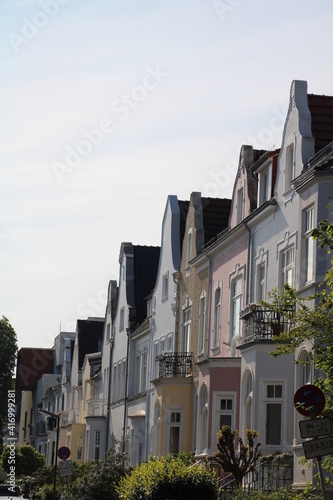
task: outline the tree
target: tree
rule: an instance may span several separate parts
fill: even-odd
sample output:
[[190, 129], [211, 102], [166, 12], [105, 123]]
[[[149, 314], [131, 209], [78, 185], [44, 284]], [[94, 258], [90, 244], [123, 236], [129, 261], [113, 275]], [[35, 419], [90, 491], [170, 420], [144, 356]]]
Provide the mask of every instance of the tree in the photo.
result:
[[198, 500], [217, 500], [219, 491], [215, 475], [207, 463], [195, 463], [193, 459], [193, 454], [187, 454], [181, 453], [176, 456], [169, 455], [161, 458], [151, 457], [148, 461], [137, 466], [126, 476], [120, 481], [119, 490], [119, 498], [126, 500], [139, 500], [143, 499], [150, 500], [181, 500], [189, 498], [194, 498]]
[[95, 499], [102, 500], [118, 500], [117, 486], [120, 480], [125, 474], [122, 464], [123, 460], [123, 455], [112, 450], [108, 450], [104, 459], [96, 462], [91, 461], [84, 464], [82, 464], [81, 470], [82, 474], [72, 483], [71, 490], [71, 498], [74, 500], [91, 500]]
[[[247, 445], [245, 445], [237, 430], [232, 430], [229, 426], [225, 425], [219, 430], [217, 445], [218, 450], [215, 454], [216, 459], [221, 466], [224, 472], [228, 472], [233, 474], [237, 487], [241, 486], [243, 477], [248, 473], [252, 471], [258, 458], [262, 455], [259, 450], [261, 443], [254, 444], [255, 439], [258, 435], [257, 431], [249, 429], [246, 430]], [[239, 441], [239, 452], [236, 452], [236, 442]]]
[[[280, 294], [276, 288], [269, 295], [269, 300], [263, 303], [265, 307], [283, 315], [290, 323], [289, 332], [285, 332], [276, 337], [277, 347], [270, 353], [275, 357], [288, 353], [294, 353], [306, 341], [310, 346], [309, 359], [316, 370], [315, 384], [322, 389], [326, 397], [326, 405], [322, 416], [333, 417], [333, 256], [331, 256], [331, 267], [327, 272], [323, 283], [319, 285], [319, 290], [315, 295], [304, 298], [299, 297], [295, 290], [287, 285], [284, 286]], [[326, 249], [328, 254], [333, 254], [333, 226], [325, 219], [319, 223], [319, 227], [312, 231], [312, 237], [318, 241], [319, 247]], [[295, 363], [304, 363], [304, 361], [295, 361]]]
[[[36, 472], [41, 467], [45, 466], [45, 456], [35, 450], [32, 446], [28, 445], [23, 445], [21, 446], [15, 446], [15, 474], [18, 476], [26, 475], [30, 475]], [[10, 466], [12, 455], [12, 447], [10, 446], [5, 447], [1, 456], [1, 464], [3, 469], [8, 473], [10, 472]]]
[[15, 331], [6, 317], [2, 316], [0, 320], [0, 400], [0, 453], [2, 452], [3, 436], [4, 431], [7, 425], [8, 413], [8, 391], [14, 389], [12, 376], [14, 371], [16, 361], [17, 349], [17, 339]]

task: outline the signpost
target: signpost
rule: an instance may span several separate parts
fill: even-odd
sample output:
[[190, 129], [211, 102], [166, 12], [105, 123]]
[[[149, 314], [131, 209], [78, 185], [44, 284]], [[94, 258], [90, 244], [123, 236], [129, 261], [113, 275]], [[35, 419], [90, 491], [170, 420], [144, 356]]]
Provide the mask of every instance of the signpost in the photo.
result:
[[327, 418], [318, 418], [320, 419], [306, 420], [300, 421], [299, 424], [301, 437], [304, 439], [312, 437], [316, 437], [329, 435], [333, 433], [331, 420]]
[[315, 415], [321, 413], [325, 406], [325, 398], [324, 394], [321, 389], [315, 386], [310, 384], [306, 384], [299, 388], [296, 392], [294, 396], [294, 403], [296, 410], [304, 416], [310, 417]]
[[65, 476], [67, 481], [68, 498], [70, 498], [69, 488], [68, 477], [73, 475], [73, 468], [72, 461], [67, 459], [69, 458], [71, 453], [69, 448], [65, 446], [58, 448], [58, 457], [62, 460], [59, 464], [59, 472], [60, 476]]
[[[318, 436], [323, 436], [326, 434], [332, 434], [332, 427], [329, 419], [320, 419], [299, 421], [301, 437], [304, 438], [313, 437], [313, 439], [302, 443], [305, 456], [307, 459], [316, 458], [317, 462], [323, 500], [327, 500], [323, 474], [321, 463], [321, 456], [331, 454], [333, 454], [333, 435], [319, 438]], [[294, 405], [297, 411], [301, 414], [308, 417], [312, 417], [321, 413], [325, 406], [325, 396], [321, 389], [311, 384], [306, 384], [299, 388], [294, 395]]]

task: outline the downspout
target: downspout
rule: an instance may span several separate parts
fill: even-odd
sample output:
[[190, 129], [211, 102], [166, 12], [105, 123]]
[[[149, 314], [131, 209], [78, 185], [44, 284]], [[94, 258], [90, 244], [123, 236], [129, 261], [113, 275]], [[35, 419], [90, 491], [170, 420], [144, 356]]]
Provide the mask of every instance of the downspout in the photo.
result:
[[126, 432], [127, 414], [127, 410], [128, 388], [128, 381], [129, 353], [129, 349], [131, 328], [127, 328], [126, 330], [127, 336], [127, 342], [126, 363], [125, 383], [124, 408], [123, 429], [123, 440], [122, 455], [123, 453], [122, 460], [122, 467], [124, 468], [125, 457], [126, 449]]
[[205, 255], [209, 262], [208, 280], [207, 293], [207, 305], [206, 326], [205, 331], [206, 329], [206, 334], [204, 350], [204, 354], [207, 354], [207, 357], [209, 357], [209, 342], [211, 327], [211, 301], [212, 271], [212, 262], [207, 253], [205, 253]]
[[248, 242], [247, 263], [248, 261], [247, 267], [247, 271], [246, 292], [246, 300], [245, 305], [249, 304], [250, 302], [250, 281], [251, 271], [252, 265], [251, 267], [252, 251], [252, 235], [251, 230], [248, 226], [246, 222], [244, 222], [244, 226], [245, 228], [248, 232]]
[[112, 338], [110, 342], [110, 346], [109, 367], [109, 374], [108, 387], [107, 408], [107, 425], [106, 432], [107, 436], [106, 447], [106, 451], [108, 451], [109, 447], [109, 434], [110, 428], [109, 430], [110, 423], [110, 419], [111, 393], [112, 373], [112, 358], [114, 342], [114, 338]]

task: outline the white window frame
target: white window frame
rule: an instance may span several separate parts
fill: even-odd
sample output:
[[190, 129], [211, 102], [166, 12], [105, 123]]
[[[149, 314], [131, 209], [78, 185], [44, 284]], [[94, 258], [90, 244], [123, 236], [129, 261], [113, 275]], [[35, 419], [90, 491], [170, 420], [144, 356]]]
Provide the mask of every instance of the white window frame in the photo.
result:
[[285, 163], [285, 192], [289, 191], [292, 187], [292, 182], [295, 177], [295, 151], [294, 144], [292, 143], [287, 146], [286, 150]]
[[192, 309], [192, 303], [187, 296], [184, 304], [182, 308], [182, 322], [181, 326], [182, 336], [182, 352], [190, 352], [191, 342], [191, 331]]
[[312, 238], [311, 233], [315, 226], [315, 210], [314, 206], [306, 208], [303, 212], [303, 231], [304, 253], [304, 278], [305, 284], [312, 282], [314, 276], [315, 254], [315, 240]]
[[203, 354], [205, 350], [205, 341], [206, 319], [206, 293], [204, 290], [201, 294], [199, 301], [199, 318], [198, 339], [198, 354]]
[[147, 389], [147, 383], [148, 363], [148, 351], [145, 347], [142, 352], [141, 368], [140, 385], [140, 392], [145, 392]]
[[119, 329], [121, 332], [124, 328], [124, 323], [125, 319], [124, 321], [125, 315], [125, 307], [123, 306], [120, 310], [119, 328]]
[[219, 282], [215, 288], [214, 293], [214, 301], [213, 324], [213, 348], [218, 347], [220, 342], [221, 332], [221, 325], [222, 293], [222, 289], [221, 282]]
[[188, 229], [186, 241], [186, 265], [185, 263], [186, 271], [187, 276], [189, 273], [190, 265], [189, 263], [191, 259], [192, 255], [192, 227]]
[[243, 219], [244, 215], [244, 187], [242, 183], [237, 190], [236, 199], [236, 225], [240, 223]]
[[[283, 250], [281, 253], [281, 285], [288, 284], [293, 287], [295, 280], [295, 247], [292, 245]], [[289, 282], [288, 276], [291, 271], [291, 282]], [[291, 257], [289, 262], [289, 256]]]
[[199, 406], [198, 411], [199, 422], [198, 423], [198, 453], [206, 453], [208, 448], [208, 425], [209, 421], [208, 406], [208, 399], [209, 401], [207, 385], [203, 383], [200, 389], [198, 401]]
[[[243, 289], [244, 283], [243, 276], [239, 275], [234, 278], [231, 283], [230, 306], [230, 337], [231, 339], [239, 337], [242, 335], [242, 322], [240, 317], [235, 317], [237, 313], [237, 305], [239, 302], [239, 314], [242, 309], [243, 305]], [[240, 283], [240, 290], [242, 291], [236, 293], [236, 283]], [[236, 330], [236, 321], [238, 326]]]
[[[262, 169], [259, 170], [258, 174], [259, 174], [258, 197], [258, 207], [267, 201], [269, 201], [271, 197], [272, 171], [272, 165], [270, 161], [269, 165], [265, 165]], [[264, 182], [264, 179], [266, 179], [266, 182]]]
[[[261, 431], [259, 430], [260, 435], [263, 436], [262, 445], [262, 450], [280, 450], [284, 445], [285, 440], [286, 424], [286, 405], [284, 401], [287, 395], [287, 381], [284, 379], [266, 378], [261, 380], [260, 387], [260, 391], [261, 397], [260, 397], [262, 408], [261, 406], [260, 414], [262, 415], [261, 424]], [[267, 438], [266, 419], [267, 421], [267, 404], [275, 404], [281, 404], [281, 439], [280, 444], [266, 444]], [[271, 397], [267, 397], [267, 386], [278, 386], [281, 385], [282, 387], [282, 398]]]
[[[171, 427], [176, 427], [180, 429], [179, 432], [179, 448], [178, 453], [182, 451], [183, 449], [182, 445], [183, 439], [183, 415], [184, 411], [182, 406], [171, 406], [166, 408], [167, 419], [166, 446], [167, 454], [170, 453], [170, 435]], [[178, 422], [171, 422], [172, 416], [175, 412], [180, 414], [180, 421]]]
[[[219, 425], [220, 423], [220, 414], [221, 416], [220, 401], [223, 399], [232, 399], [232, 410], [228, 413], [228, 409], [225, 414], [230, 414], [231, 416], [231, 428], [234, 429], [236, 428], [236, 423], [237, 401], [237, 393], [233, 391], [214, 391], [213, 394], [213, 416], [212, 414], [213, 420], [212, 425], [213, 429], [212, 436], [217, 435], [220, 429]], [[212, 443], [216, 447], [216, 443]]]
[[166, 301], [168, 298], [169, 279], [169, 271], [167, 271], [167, 272], [163, 274], [162, 281], [162, 301]]

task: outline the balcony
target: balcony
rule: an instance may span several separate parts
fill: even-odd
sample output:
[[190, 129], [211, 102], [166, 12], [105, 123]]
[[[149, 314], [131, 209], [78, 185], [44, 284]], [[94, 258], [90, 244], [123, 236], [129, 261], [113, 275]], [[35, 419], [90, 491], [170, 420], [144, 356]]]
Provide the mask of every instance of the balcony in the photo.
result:
[[156, 358], [158, 362], [159, 366], [159, 378], [176, 378], [191, 377], [192, 375], [193, 353], [188, 353], [165, 353], [161, 354]]
[[239, 314], [244, 323], [244, 334], [242, 344], [257, 340], [261, 341], [268, 340], [274, 340], [280, 333], [289, 332], [293, 326], [293, 325], [288, 318], [293, 311], [292, 308], [284, 311], [284, 314], [273, 311], [254, 304], [250, 304]]
[[105, 417], [106, 415], [106, 407], [107, 409], [106, 400], [104, 399], [91, 399], [87, 401], [87, 417]]

